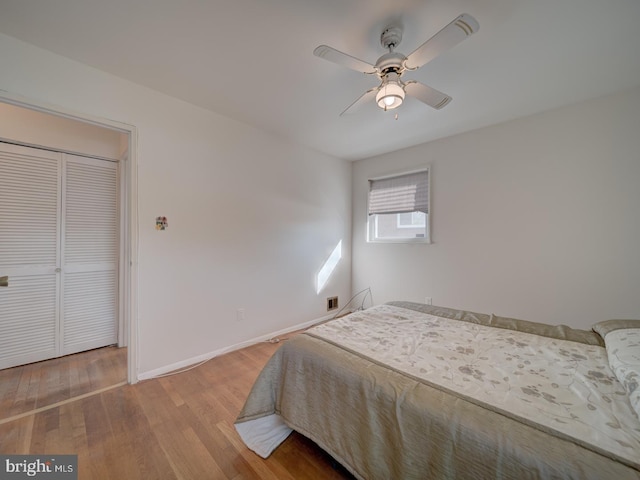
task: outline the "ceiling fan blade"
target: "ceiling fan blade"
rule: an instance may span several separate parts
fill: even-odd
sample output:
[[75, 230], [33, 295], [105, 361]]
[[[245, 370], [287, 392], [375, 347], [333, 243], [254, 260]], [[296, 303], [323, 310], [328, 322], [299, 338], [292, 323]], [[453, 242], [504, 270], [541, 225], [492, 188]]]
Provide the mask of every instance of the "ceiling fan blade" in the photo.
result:
[[376, 70], [374, 66], [366, 62], [344, 53], [326, 45], [320, 45], [314, 49], [313, 54], [318, 57], [346, 67], [356, 71], [368, 74], [376, 73]]
[[419, 68], [447, 50], [453, 47], [469, 36], [478, 31], [479, 25], [475, 18], [468, 14], [462, 14], [424, 43], [408, 56], [405, 62], [405, 68], [412, 70]]
[[453, 98], [431, 87], [415, 81], [406, 82], [405, 89], [406, 94], [411, 96], [430, 106], [435, 109], [439, 110], [448, 104]]
[[340, 115], [356, 113], [362, 106], [375, 97], [376, 94], [380, 87], [375, 87], [368, 90], [364, 93], [356, 100], [343, 111]]

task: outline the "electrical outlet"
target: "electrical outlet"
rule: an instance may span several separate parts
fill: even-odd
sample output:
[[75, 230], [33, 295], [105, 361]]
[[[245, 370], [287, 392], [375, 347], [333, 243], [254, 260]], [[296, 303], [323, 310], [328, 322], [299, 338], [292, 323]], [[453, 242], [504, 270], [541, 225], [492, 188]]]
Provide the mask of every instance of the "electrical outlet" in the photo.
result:
[[244, 320], [245, 318], [245, 309], [243, 308], [239, 308], [236, 312], [236, 321], [238, 321], [239, 322]]
[[432, 297], [425, 297], [425, 304], [430, 305], [432, 305]]
[[338, 297], [336, 296], [334, 297], [327, 297], [327, 311], [330, 311], [338, 308]]

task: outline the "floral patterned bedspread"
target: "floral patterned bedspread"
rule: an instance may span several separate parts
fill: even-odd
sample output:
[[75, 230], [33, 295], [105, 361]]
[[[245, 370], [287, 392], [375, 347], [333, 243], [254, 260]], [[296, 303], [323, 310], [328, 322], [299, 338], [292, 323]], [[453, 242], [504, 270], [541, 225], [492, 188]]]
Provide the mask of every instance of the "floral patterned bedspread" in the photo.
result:
[[310, 329], [307, 333], [338, 345], [362, 356], [409, 375], [420, 381], [455, 394], [475, 403], [622, 461], [636, 468], [640, 466], [640, 421], [632, 408], [626, 391], [610, 369], [605, 348], [439, 317], [390, 305], [379, 305]]

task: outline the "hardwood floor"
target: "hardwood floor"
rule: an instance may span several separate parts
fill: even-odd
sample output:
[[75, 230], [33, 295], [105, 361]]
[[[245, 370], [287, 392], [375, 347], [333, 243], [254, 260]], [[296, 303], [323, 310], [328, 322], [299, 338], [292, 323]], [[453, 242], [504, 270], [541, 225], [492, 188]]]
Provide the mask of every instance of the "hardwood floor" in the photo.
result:
[[91, 392], [127, 381], [127, 348], [106, 347], [41, 362], [0, 370], [0, 420], [5, 419], [76, 397]]
[[4, 454], [78, 454], [79, 479], [271, 479], [276, 480], [325, 479], [332, 480], [354, 478], [311, 441], [294, 432], [266, 461], [247, 449], [236, 433], [233, 422], [241, 408], [254, 381], [262, 367], [279, 345], [262, 343], [215, 358], [196, 368], [183, 373], [111, 389], [0, 425], [0, 452]]

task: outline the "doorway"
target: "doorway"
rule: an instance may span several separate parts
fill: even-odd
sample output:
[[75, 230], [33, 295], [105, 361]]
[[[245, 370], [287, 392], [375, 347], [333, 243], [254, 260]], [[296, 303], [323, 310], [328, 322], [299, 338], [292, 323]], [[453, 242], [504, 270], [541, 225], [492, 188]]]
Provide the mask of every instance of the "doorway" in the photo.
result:
[[[99, 129], [105, 134], [112, 134], [116, 132], [122, 136], [122, 150], [118, 159], [120, 170], [118, 205], [120, 216], [118, 292], [119, 301], [118, 316], [118, 344], [127, 345], [126, 354], [126, 378], [129, 383], [137, 383], [137, 365], [136, 358], [137, 342], [136, 333], [137, 319], [135, 314], [137, 305], [137, 290], [136, 286], [137, 272], [137, 182], [136, 171], [137, 160], [136, 151], [136, 129], [132, 126], [109, 120], [99, 119], [86, 115], [22, 98], [5, 92], [0, 92], [0, 105], [21, 109], [29, 114], [37, 113], [48, 116], [53, 119], [75, 122], [81, 128]], [[28, 136], [24, 138], [7, 138], [5, 135], [16, 127], [18, 122], [9, 122], [12, 128], [2, 128], [2, 140], [19, 143], [32, 147], [48, 147]], [[83, 147], [62, 149], [66, 155], [84, 154]]]

